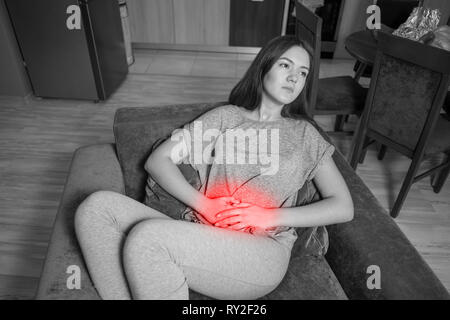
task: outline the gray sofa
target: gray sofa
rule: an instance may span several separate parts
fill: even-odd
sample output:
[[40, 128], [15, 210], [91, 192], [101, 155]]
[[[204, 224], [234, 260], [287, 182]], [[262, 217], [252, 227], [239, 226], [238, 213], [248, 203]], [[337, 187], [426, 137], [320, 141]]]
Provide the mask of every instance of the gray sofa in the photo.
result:
[[[298, 229], [299, 239], [294, 246], [288, 272], [279, 287], [261, 299], [450, 299], [449, 293], [399, 228], [348, 164], [338, 150], [333, 157], [351, 192], [355, 208], [355, 218], [349, 223], [327, 226], [330, 247], [325, 255], [312, 246], [305, 247], [303, 237], [311, 237], [311, 228]], [[223, 103], [210, 104], [196, 104], [141, 108], [122, 108], [117, 111], [114, 123], [115, 144], [98, 144], [83, 147], [75, 151], [56, 219], [36, 298], [41, 299], [100, 299], [89, 277], [75, 236], [73, 220], [76, 208], [88, 195], [97, 190], [109, 190], [119, 192], [143, 202], [147, 176], [143, 166], [154, 142], [159, 138], [167, 136], [172, 130], [193, 119], [202, 113]], [[79, 267], [81, 285], [79, 289], [66, 286], [71, 280], [70, 266]], [[373, 275], [372, 266], [377, 266], [380, 272], [381, 288], [373, 288], [369, 285]], [[310, 186], [305, 186], [307, 190], [300, 190], [307, 201], [311, 201]], [[191, 291], [190, 299], [209, 299], [201, 294]], [[325, 138], [330, 139], [322, 132]]]

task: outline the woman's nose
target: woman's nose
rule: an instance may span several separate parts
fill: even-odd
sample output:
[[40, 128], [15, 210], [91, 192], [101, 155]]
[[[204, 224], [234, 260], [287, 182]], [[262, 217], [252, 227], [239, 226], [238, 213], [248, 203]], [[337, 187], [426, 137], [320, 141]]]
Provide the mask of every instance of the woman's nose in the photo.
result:
[[288, 77], [288, 81], [295, 83], [297, 83], [298, 79], [298, 75], [297, 73], [293, 73], [292, 75], [291, 73]]

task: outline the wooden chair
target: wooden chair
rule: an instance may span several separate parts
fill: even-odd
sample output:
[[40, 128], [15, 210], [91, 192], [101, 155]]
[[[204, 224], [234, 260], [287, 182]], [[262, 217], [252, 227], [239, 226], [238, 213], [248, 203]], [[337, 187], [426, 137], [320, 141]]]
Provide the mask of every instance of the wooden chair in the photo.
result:
[[[445, 115], [444, 113], [444, 117], [450, 120], [450, 91], [448, 91], [442, 108], [446, 113]], [[385, 145], [381, 145], [379, 150], [378, 157], [379, 160], [383, 160], [387, 150], [387, 148]], [[449, 16], [447, 23], [448, 26], [450, 26], [450, 18]], [[420, 6], [424, 5], [422, 4], [423, 0], [421, 0], [419, 6]], [[362, 156], [360, 163], [362, 163], [364, 156]]]
[[336, 115], [335, 131], [342, 131], [343, 123], [343, 116], [353, 114], [360, 115], [363, 108], [367, 91], [353, 78], [349, 76], [342, 76], [319, 79], [320, 58], [321, 48], [321, 39], [322, 19], [296, 0], [296, 36], [308, 45], [313, 54], [313, 65], [309, 75], [313, 77], [311, 85], [307, 90], [308, 104], [308, 112], [311, 117], [315, 115]]
[[[363, 114], [360, 120], [350, 155], [350, 164], [355, 170], [364, 148], [375, 141], [395, 150], [412, 159], [412, 161], [400, 191], [391, 212], [392, 217], [397, 217], [412, 184], [423, 178], [433, 174], [435, 178], [433, 188], [436, 193], [440, 191], [450, 171], [450, 122], [440, 115], [440, 111], [450, 84], [450, 52], [417, 42], [380, 32], [378, 49], [370, 86]], [[422, 161], [427, 158], [438, 153], [446, 154], [445, 160], [439, 165], [417, 176]]]

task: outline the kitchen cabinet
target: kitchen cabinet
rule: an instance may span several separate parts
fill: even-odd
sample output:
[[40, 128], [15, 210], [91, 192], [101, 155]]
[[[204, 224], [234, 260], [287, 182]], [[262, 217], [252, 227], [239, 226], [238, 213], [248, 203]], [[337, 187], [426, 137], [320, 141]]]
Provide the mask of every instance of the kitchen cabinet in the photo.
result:
[[271, 39], [282, 34], [283, 21], [285, 1], [275, 0], [231, 0], [230, 25], [230, 46], [241, 46], [262, 47]]
[[127, 0], [127, 3], [129, 14], [131, 37], [131, 42], [152, 43], [175, 43], [173, 0]]
[[175, 44], [191, 44], [214, 45], [228, 45], [229, 23], [229, 16], [230, 4], [229, 0], [173, 0], [174, 10]]
[[230, 0], [126, 0], [129, 10], [132, 40], [132, 42], [145, 43], [180, 44], [207, 45], [217, 45], [228, 46], [229, 30]]

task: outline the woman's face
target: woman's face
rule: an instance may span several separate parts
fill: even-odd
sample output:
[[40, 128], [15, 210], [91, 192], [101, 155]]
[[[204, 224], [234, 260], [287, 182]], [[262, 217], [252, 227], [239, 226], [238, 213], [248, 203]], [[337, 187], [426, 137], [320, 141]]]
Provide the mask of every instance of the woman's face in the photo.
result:
[[284, 105], [293, 102], [303, 90], [310, 67], [310, 61], [309, 56], [306, 50], [298, 46], [293, 46], [280, 56], [280, 57], [264, 77], [263, 82], [263, 103], [265, 98], [278, 105]]

